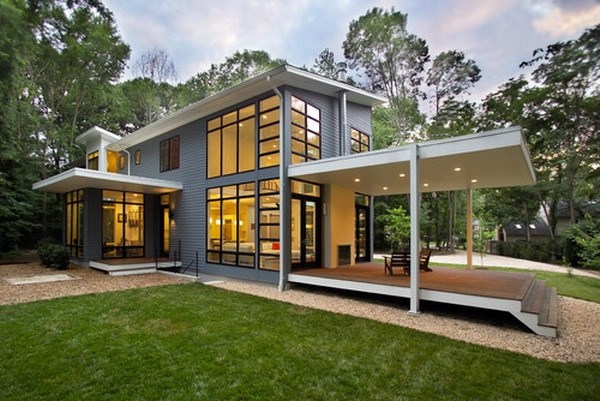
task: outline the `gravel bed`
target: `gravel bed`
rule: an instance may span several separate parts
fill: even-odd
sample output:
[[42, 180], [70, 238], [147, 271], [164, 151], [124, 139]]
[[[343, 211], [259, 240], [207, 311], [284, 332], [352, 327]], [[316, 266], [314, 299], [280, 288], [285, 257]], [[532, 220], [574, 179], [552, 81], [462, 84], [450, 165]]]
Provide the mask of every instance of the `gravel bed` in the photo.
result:
[[[0, 305], [12, 304], [77, 295], [124, 290], [128, 289], [172, 284], [186, 282], [184, 279], [159, 273], [141, 275], [119, 276], [111, 276], [105, 273], [88, 268], [72, 267], [66, 270], [55, 270], [42, 267], [38, 262], [29, 264], [5, 265], [0, 265]], [[11, 285], [4, 278], [33, 275], [42, 275], [44, 274], [68, 274], [77, 278], [73, 280], [31, 284]]]
[[509, 322], [497, 324], [494, 320], [498, 315], [494, 312], [482, 311], [486, 316], [473, 318], [461, 309], [457, 314], [442, 310], [428, 311], [417, 316], [408, 316], [408, 307], [390, 301], [370, 300], [364, 296], [354, 296], [350, 293], [337, 294], [304, 287], [291, 289], [284, 292], [278, 292], [274, 286], [240, 281], [225, 281], [212, 284], [217, 287], [322, 310], [366, 318], [436, 334], [467, 342], [521, 353], [543, 359], [564, 362], [600, 362], [600, 304], [559, 296], [559, 317], [558, 336], [554, 339], [533, 334], [509, 316]]
[[[272, 285], [228, 279], [224, 281], [214, 281], [213, 286], [303, 306], [370, 319], [432, 333], [467, 342], [522, 353], [544, 359], [565, 362], [600, 362], [600, 304], [559, 296], [559, 320], [558, 337], [554, 339], [546, 338], [529, 332], [513, 319], [487, 311], [471, 314], [472, 310], [461, 309], [457, 312], [450, 308], [437, 308], [433, 305], [427, 305], [427, 311], [416, 317], [409, 316], [406, 302], [393, 300], [371, 299], [367, 296], [355, 295], [351, 293], [339, 293], [308, 287], [296, 287], [281, 293]], [[0, 305], [13, 304], [69, 296], [189, 282], [187, 279], [159, 273], [127, 276], [112, 276], [92, 269], [75, 267], [61, 271], [48, 270], [37, 263], [0, 266]], [[19, 285], [11, 285], [3, 278], [19, 276], [66, 273], [80, 278], [75, 280]]]

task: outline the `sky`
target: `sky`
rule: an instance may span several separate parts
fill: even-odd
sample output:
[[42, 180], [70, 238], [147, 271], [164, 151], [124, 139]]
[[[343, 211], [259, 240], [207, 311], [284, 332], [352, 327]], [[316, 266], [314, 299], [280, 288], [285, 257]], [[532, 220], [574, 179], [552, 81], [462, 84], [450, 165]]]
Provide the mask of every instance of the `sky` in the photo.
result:
[[[131, 46], [130, 68], [141, 55], [156, 48], [165, 50], [173, 59], [180, 83], [185, 81], [214, 64], [219, 64], [239, 49], [264, 50], [273, 58], [282, 58], [292, 65], [312, 67], [318, 54], [327, 47], [334, 52], [337, 61], [343, 60], [342, 44], [346, 36], [350, 22], [357, 19], [373, 7], [392, 8], [408, 15], [408, 31], [427, 41], [432, 59], [441, 52], [449, 50], [462, 51], [480, 67], [482, 78], [471, 91], [471, 99], [480, 100], [511, 78], [529, 72], [518, 68], [521, 62], [530, 59], [534, 50], [557, 42], [578, 38], [584, 30], [600, 23], [600, 0], [331, 0], [161, 0], [104, 0], [104, 4], [113, 12], [118, 29], [124, 41]], [[124, 78], [131, 78], [132, 74], [129, 68]]]

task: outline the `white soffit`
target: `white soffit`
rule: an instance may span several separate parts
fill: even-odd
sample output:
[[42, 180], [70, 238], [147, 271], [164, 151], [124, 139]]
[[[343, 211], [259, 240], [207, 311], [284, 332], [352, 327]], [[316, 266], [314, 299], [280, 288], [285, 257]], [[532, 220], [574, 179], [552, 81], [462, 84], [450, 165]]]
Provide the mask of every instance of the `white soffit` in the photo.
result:
[[[535, 174], [532, 167], [528, 151], [523, 141], [519, 126], [506, 129], [486, 132], [419, 144], [420, 192], [426, 192], [483, 188], [492, 188], [535, 185]], [[400, 148], [377, 151], [294, 165], [288, 168], [289, 177], [318, 183], [351, 188], [356, 192], [371, 195], [404, 194], [409, 192], [410, 167], [409, 162], [411, 144]]]
[[167, 193], [183, 189], [182, 183], [174, 181], [161, 180], [135, 176], [104, 172], [79, 168], [74, 168], [33, 184], [33, 189], [51, 192], [64, 193], [85, 188], [93, 188], [133, 192], [137, 192], [149, 194], [158, 194]]

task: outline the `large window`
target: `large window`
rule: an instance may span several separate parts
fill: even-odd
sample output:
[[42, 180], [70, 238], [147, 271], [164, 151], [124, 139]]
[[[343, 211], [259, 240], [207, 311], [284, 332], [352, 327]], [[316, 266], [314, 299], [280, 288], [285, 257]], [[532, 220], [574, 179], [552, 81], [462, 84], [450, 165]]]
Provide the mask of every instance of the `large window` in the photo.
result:
[[144, 256], [144, 194], [117, 191], [103, 190], [102, 239], [103, 237], [103, 258], [141, 257]]
[[178, 169], [180, 164], [180, 145], [179, 136], [176, 136], [169, 139], [160, 142], [160, 171], [162, 172], [171, 170]]
[[279, 179], [259, 181], [259, 268], [271, 270], [279, 270], [280, 250], [280, 205], [279, 182]]
[[83, 190], [66, 193], [66, 214], [65, 241], [66, 247], [69, 252], [70, 256], [79, 257], [79, 258], [83, 257], [83, 219], [84, 207], [83, 202], [84, 198], [84, 194]]
[[212, 188], [207, 190], [208, 205], [207, 250], [207, 262], [233, 265], [254, 268], [255, 250], [254, 240], [255, 236], [255, 183], [245, 183], [243, 184]]
[[366, 152], [370, 150], [369, 139], [368, 135], [353, 128], [351, 130], [351, 141], [352, 153], [357, 153]]
[[321, 158], [320, 114], [320, 110], [304, 101], [292, 95], [292, 109], [291, 114], [292, 124], [291, 128], [292, 134], [292, 140], [291, 144], [292, 150], [291, 162], [294, 164], [312, 160], [316, 160]]
[[207, 175], [209, 178], [255, 170], [255, 105], [253, 104], [209, 120], [207, 124], [208, 140], [207, 156], [208, 162]]
[[276, 95], [263, 100], [259, 104], [260, 113], [259, 124], [259, 167], [262, 168], [270, 167], [279, 165], [279, 152], [280, 148], [279, 137], [280, 126], [279, 121], [279, 99]]

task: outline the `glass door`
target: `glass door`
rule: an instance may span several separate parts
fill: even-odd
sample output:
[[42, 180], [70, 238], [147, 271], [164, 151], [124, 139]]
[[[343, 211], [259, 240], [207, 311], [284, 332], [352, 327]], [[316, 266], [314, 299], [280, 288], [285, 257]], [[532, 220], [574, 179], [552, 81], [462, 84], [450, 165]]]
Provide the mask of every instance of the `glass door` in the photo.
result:
[[292, 251], [292, 268], [302, 268], [319, 267], [320, 261], [320, 236], [319, 214], [320, 204], [317, 200], [304, 197], [294, 197], [292, 200], [292, 219], [291, 223]]
[[355, 245], [356, 253], [355, 258], [357, 262], [364, 262], [370, 260], [369, 243], [369, 206], [356, 205], [355, 230]]

